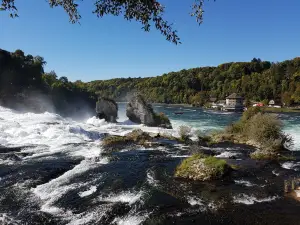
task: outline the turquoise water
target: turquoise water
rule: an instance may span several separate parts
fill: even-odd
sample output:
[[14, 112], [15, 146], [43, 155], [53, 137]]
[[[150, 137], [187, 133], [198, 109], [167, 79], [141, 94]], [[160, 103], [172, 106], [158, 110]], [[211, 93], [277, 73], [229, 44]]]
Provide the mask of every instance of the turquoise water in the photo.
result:
[[[205, 133], [209, 133], [215, 130], [219, 130], [224, 128], [228, 125], [240, 119], [242, 113], [215, 111], [185, 106], [165, 105], [153, 105], [155, 111], [164, 113], [170, 118], [173, 128], [176, 130], [179, 126], [184, 125], [192, 127], [194, 131], [199, 130]], [[282, 121], [284, 125], [284, 131], [292, 136], [294, 141], [294, 145], [293, 150], [300, 150], [300, 113], [277, 113], [278, 116]], [[119, 103], [119, 121], [124, 121], [127, 119], [126, 114], [126, 103]], [[180, 115], [176, 115], [175, 112], [184, 112]]]
[[[190, 126], [195, 129], [200, 130], [204, 132], [209, 132], [214, 130], [218, 130], [223, 128], [229, 124], [236, 121], [241, 117], [242, 113], [226, 112], [206, 110], [201, 108], [196, 108], [180, 106], [170, 106], [154, 105], [155, 111], [165, 113], [171, 120], [173, 125], [176, 127], [180, 125], [186, 125]], [[294, 150], [300, 150], [300, 113], [281, 113], [277, 114], [284, 124], [284, 131], [292, 136], [294, 140]], [[179, 112], [179, 111], [184, 113], [181, 115], [177, 115], [173, 112]]]

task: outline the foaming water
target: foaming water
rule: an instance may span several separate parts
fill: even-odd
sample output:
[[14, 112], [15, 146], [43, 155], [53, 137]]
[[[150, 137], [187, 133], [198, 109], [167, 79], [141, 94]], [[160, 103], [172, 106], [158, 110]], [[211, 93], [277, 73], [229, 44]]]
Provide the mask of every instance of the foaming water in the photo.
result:
[[[179, 107], [167, 106], [154, 107], [157, 112], [163, 111], [171, 120], [174, 129], [169, 130], [155, 127], [148, 127], [130, 122], [125, 115], [125, 105], [120, 106], [119, 123], [113, 124], [92, 117], [84, 121], [75, 121], [69, 118], [64, 118], [56, 114], [47, 112], [39, 114], [29, 113], [20, 113], [0, 106], [0, 147], [4, 149], [0, 154], [0, 219], [0, 223], [15, 224], [22, 224], [29, 219], [28, 224], [121, 224], [137, 225], [153, 219], [153, 215], [163, 215], [180, 214], [183, 206], [185, 212], [195, 212], [199, 213], [218, 210], [218, 192], [209, 191], [215, 189], [194, 183], [174, 180], [172, 175], [176, 166], [184, 158], [190, 155], [185, 145], [175, 145], [171, 148], [163, 146], [155, 148], [141, 148], [134, 150], [124, 150], [109, 156], [105, 154], [101, 145], [103, 137], [107, 134], [125, 135], [135, 129], [141, 129], [148, 132], [161, 133], [178, 136], [178, 128], [182, 125], [192, 126], [193, 132], [199, 130], [206, 132], [221, 129], [238, 118], [239, 114], [205, 111], [198, 109], [182, 107], [183, 115], [175, 115], [174, 112], [179, 110]], [[234, 203], [246, 205], [268, 202], [277, 202], [277, 191], [258, 197], [250, 193], [244, 193], [245, 189], [261, 188], [258, 181], [253, 182], [252, 179], [234, 179], [230, 187], [222, 193]], [[286, 115], [283, 118], [285, 125], [285, 131], [294, 136], [297, 149], [299, 143], [297, 130], [298, 116], [293, 119]], [[238, 158], [240, 153], [239, 149], [221, 147], [213, 149], [219, 158]], [[300, 167], [298, 162], [287, 162], [281, 164], [282, 170], [296, 173]], [[167, 225], [171, 219], [160, 222]], [[234, 194], [226, 192], [232, 188]], [[270, 174], [275, 177], [271, 170]], [[154, 220], [153, 225], [158, 221]]]
[[258, 198], [254, 196], [250, 196], [245, 194], [241, 194], [243, 195], [235, 196], [233, 200], [234, 203], [238, 203], [242, 204], [251, 205], [257, 203], [270, 202], [275, 200], [278, 199], [278, 196], [274, 196], [262, 198]]
[[116, 194], [112, 194], [109, 196], [105, 197], [101, 197], [100, 196], [99, 201], [112, 202], [119, 202], [126, 203], [130, 204], [130, 205], [135, 203], [141, 199], [144, 193], [143, 191], [138, 192], [130, 191], [126, 191], [128, 192], [123, 192]]

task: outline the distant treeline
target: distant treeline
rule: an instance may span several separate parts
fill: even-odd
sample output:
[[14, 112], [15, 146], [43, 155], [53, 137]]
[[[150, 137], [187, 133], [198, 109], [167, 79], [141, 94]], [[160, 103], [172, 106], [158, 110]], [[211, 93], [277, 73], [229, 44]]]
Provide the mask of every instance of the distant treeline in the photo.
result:
[[294, 104], [300, 104], [300, 57], [277, 63], [273, 63], [254, 58], [251, 62], [234, 62], [222, 64], [216, 67], [203, 67], [167, 73], [161, 76], [145, 78], [123, 78], [100, 81], [102, 80], [85, 83], [81, 81], [71, 82], [65, 77], [58, 78], [54, 71], [47, 73], [43, 68], [46, 63], [43, 58], [39, 56], [25, 55], [23, 51], [17, 50], [12, 53], [0, 49], [0, 104], [14, 108], [21, 108], [25, 106], [38, 111], [49, 110], [49, 106], [52, 106], [54, 111], [64, 115], [69, 115], [81, 111], [89, 110], [94, 111], [96, 101], [98, 96], [111, 98], [117, 101], [128, 101], [131, 96], [136, 92], [141, 93], [149, 102], [166, 103], [180, 103], [197, 104], [202, 105], [209, 101], [210, 98], [223, 99], [228, 95], [235, 92], [243, 96], [246, 100], [265, 101], [273, 99], [278, 102], [288, 106]]
[[96, 94], [87, 90], [87, 85], [82, 82], [77, 82], [73, 83], [68, 81], [66, 77], [57, 78], [55, 72], [45, 73], [43, 68], [46, 63], [43, 57], [37, 56], [27, 55], [26, 56], [22, 50], [17, 50], [12, 53], [0, 49], [0, 104], [12, 108], [22, 110], [21, 109], [38, 112], [51, 111], [59, 113], [66, 116], [75, 116], [81, 113], [94, 112], [96, 99]]
[[251, 62], [234, 62], [222, 64], [216, 67], [203, 67], [173, 72], [156, 77], [144, 78], [124, 78], [101, 81], [93, 81], [87, 84], [90, 91], [94, 92], [98, 95], [109, 97], [121, 101], [125, 101], [134, 92], [141, 92], [149, 101], [161, 103], [175, 103], [204, 104], [211, 98], [224, 99], [228, 95], [235, 92], [240, 94], [247, 100], [251, 100], [260, 101], [273, 99], [288, 106], [294, 103], [300, 103], [300, 57], [291, 60], [287, 60], [279, 63], [273, 63], [254, 58]]

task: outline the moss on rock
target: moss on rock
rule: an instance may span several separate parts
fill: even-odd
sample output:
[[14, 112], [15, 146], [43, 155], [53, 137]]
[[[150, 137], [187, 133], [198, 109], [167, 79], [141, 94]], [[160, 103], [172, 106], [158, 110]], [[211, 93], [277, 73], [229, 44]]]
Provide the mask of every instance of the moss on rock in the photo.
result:
[[196, 154], [184, 160], [183, 160], [180, 165], [178, 165], [175, 171], [175, 177], [196, 180], [204, 181], [218, 179], [222, 177], [228, 172], [230, 171], [230, 167], [227, 165], [226, 161], [212, 156], [207, 156], [203, 154]]
[[274, 152], [266, 151], [265, 151], [258, 150], [250, 154], [250, 157], [255, 160], [271, 160], [282, 161], [286, 161], [295, 160], [295, 157], [294, 157], [290, 155], [285, 155]]
[[149, 142], [153, 140], [153, 136], [152, 138], [149, 133], [144, 132], [140, 129], [136, 129], [129, 133], [124, 136], [109, 136], [103, 139], [102, 146], [108, 151], [118, 151], [122, 149], [131, 145], [141, 145], [147, 147], [148, 147], [150, 143]]

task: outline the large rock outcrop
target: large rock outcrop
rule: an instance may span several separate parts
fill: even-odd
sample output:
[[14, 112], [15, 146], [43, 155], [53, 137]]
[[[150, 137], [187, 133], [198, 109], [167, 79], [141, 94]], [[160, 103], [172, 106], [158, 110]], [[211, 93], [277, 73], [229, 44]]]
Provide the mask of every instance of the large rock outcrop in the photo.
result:
[[106, 98], [99, 98], [98, 102], [96, 104], [96, 109], [97, 117], [100, 119], [105, 119], [105, 121], [115, 123], [118, 116], [118, 106], [116, 102], [114, 100]]
[[152, 106], [145, 101], [144, 98], [140, 95], [135, 95], [130, 101], [127, 106], [126, 110], [126, 114], [127, 116], [132, 122], [140, 124], [145, 124], [146, 126], [155, 127], [161, 127], [169, 129], [172, 129], [172, 126], [168, 118], [163, 114], [156, 114], [153, 110]]

